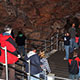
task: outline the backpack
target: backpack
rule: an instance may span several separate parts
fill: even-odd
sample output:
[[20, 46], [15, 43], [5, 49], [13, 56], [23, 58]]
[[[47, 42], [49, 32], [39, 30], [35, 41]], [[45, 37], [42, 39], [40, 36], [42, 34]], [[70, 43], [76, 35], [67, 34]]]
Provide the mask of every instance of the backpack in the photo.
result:
[[70, 65], [69, 63], [69, 73], [74, 74], [78, 74], [79, 73], [79, 69], [77, 61], [74, 59], [73, 58]]

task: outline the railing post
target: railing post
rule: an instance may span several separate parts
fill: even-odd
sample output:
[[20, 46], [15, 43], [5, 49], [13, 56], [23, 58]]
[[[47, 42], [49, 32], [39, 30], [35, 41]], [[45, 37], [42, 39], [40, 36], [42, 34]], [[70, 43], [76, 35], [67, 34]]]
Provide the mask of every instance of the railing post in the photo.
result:
[[6, 80], [8, 80], [8, 69], [7, 58], [7, 47], [4, 47], [5, 53], [5, 59], [6, 71]]
[[[23, 72], [22, 80], [24, 80], [24, 74]], [[22, 71], [24, 71], [24, 66], [22, 66]]]
[[52, 44], [53, 46], [53, 40], [52, 42], [53, 38], [52, 36], [51, 39], [51, 43], [50, 41], [51, 45], [51, 51], [53, 48]]
[[58, 32], [56, 35], [56, 48], [58, 51]]
[[28, 62], [28, 67], [29, 71], [28, 76], [28, 80], [32, 80], [30, 79], [31, 77], [30, 73], [31, 75], [30, 71], [31, 73], [30, 68], [30, 60], [26, 61]]
[[44, 69], [45, 79], [43, 80], [47, 80], [46, 69]]
[[47, 51], [47, 47], [46, 40], [45, 41], [45, 53]]
[[26, 41], [26, 53], [28, 51], [27, 48], [28, 48], [27, 43], [27, 38]]

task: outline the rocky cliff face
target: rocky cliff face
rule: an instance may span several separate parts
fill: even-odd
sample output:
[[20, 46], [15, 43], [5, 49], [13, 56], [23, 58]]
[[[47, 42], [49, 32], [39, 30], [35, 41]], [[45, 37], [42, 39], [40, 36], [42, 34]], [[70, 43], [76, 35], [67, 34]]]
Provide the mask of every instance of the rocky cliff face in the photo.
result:
[[16, 29], [23, 28], [24, 32], [32, 37], [34, 36], [28, 33], [33, 33], [31, 34], [36, 35], [37, 38], [44, 38], [42, 37], [46, 38], [50, 35], [51, 35], [55, 32], [57, 28], [63, 28], [66, 23], [67, 18], [69, 18], [71, 23], [73, 21], [74, 17], [78, 17], [79, 20], [80, 18], [80, 0], [53, 0], [0, 0], [0, 27], [2, 27], [3, 28], [5, 24], [11, 24], [16, 31], [18, 30]]

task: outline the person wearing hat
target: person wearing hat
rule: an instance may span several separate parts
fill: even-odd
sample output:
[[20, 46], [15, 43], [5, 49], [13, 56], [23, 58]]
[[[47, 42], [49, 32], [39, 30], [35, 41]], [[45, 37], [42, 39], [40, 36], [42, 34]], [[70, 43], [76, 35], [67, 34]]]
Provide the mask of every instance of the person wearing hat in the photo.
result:
[[42, 65], [41, 66], [42, 70], [43, 70], [41, 74], [43, 75], [44, 79], [45, 80], [47, 80], [47, 78], [44, 74], [46, 73], [44, 73], [46, 70], [47, 73], [51, 73], [51, 70], [47, 59], [45, 55], [45, 52], [44, 51], [40, 51], [39, 55], [40, 57], [40, 61]]

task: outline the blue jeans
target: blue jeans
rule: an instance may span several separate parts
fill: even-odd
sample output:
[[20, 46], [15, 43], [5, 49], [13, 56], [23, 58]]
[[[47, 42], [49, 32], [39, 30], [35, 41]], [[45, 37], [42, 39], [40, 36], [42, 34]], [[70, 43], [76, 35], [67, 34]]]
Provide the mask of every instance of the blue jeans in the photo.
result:
[[69, 48], [70, 46], [65, 45], [64, 48], [65, 46], [66, 58], [67, 60], [69, 57]]
[[70, 41], [70, 52], [73, 52], [74, 48], [76, 48], [76, 45], [75, 38], [71, 38]]
[[24, 46], [18, 46], [18, 50], [21, 56], [21, 52], [24, 57], [25, 55], [25, 50]]
[[74, 80], [76, 80], [74, 79], [79, 80], [79, 75], [78, 74], [72, 75], [74, 74], [70, 74], [69, 77], [70, 79]]
[[42, 80], [47, 80], [47, 76], [45, 72], [43, 70], [40, 74], [40, 78], [44, 79]]
[[75, 43], [75, 48], [78, 48], [79, 47], [78, 43]]
[[79, 67], [79, 78], [80, 76], [80, 65]]
[[[32, 77], [31, 75], [30, 80], [41, 80], [39, 79], [38, 79], [34, 77]], [[39, 78], [40, 78], [40, 74], [35, 74], [37, 75], [33, 75], [35, 76]]]

